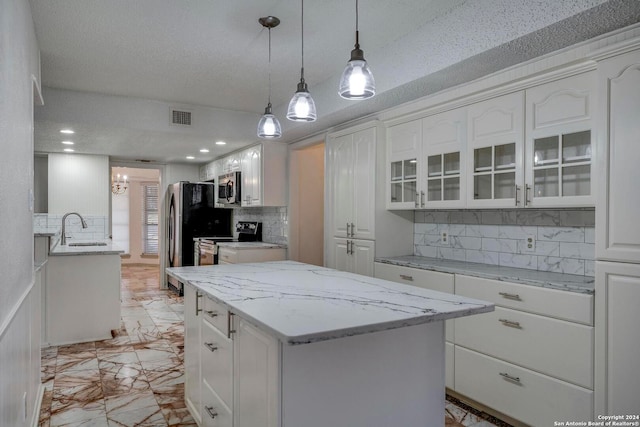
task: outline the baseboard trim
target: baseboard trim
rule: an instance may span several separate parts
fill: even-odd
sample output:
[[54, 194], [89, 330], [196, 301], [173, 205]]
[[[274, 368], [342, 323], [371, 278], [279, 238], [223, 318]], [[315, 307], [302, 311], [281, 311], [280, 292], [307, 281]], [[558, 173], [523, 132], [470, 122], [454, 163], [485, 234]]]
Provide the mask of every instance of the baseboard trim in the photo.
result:
[[45, 388], [44, 384], [40, 384], [38, 390], [36, 399], [37, 399], [36, 403], [34, 407], [34, 412], [32, 415], [32, 421], [30, 425], [33, 427], [37, 427], [40, 425], [39, 421], [40, 417], [40, 413], [43, 399]]

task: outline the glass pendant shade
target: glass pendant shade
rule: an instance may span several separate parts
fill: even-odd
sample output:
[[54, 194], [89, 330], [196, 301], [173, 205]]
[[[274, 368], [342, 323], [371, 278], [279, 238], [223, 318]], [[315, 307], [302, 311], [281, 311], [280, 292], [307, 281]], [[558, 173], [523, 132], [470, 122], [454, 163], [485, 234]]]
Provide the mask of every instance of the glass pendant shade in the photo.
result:
[[268, 139], [275, 139], [281, 137], [282, 133], [280, 124], [278, 120], [272, 113], [271, 108], [270, 102], [265, 109], [265, 113], [261, 118], [258, 124], [257, 134], [259, 138]]
[[354, 51], [359, 50], [356, 53], [352, 52], [352, 58], [348, 63], [341, 77], [339, 87], [339, 95], [343, 98], [356, 100], [369, 98], [375, 96], [375, 81], [367, 63], [364, 59], [362, 51], [358, 49], [354, 49]]
[[312, 122], [316, 120], [317, 116], [315, 103], [307, 89], [307, 85], [302, 78], [301, 81], [298, 85], [297, 89], [289, 104], [286, 117], [290, 120], [304, 122]]

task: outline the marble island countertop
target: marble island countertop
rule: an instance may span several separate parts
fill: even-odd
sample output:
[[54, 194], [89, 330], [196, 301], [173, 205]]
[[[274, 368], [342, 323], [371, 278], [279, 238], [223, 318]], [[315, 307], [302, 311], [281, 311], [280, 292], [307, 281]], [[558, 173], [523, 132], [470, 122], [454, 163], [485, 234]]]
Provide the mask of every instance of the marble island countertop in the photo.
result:
[[549, 272], [534, 270], [460, 261], [439, 259], [409, 255], [405, 256], [382, 258], [376, 258], [375, 262], [455, 274], [460, 274], [477, 277], [510, 282], [553, 289], [594, 295], [595, 283], [594, 277]]
[[492, 303], [424, 289], [374, 278], [291, 261], [171, 268], [167, 268], [166, 272], [187, 285], [192, 286], [228, 307], [232, 311], [291, 345], [315, 342], [415, 325], [492, 311], [495, 307]]
[[125, 252], [110, 240], [111, 239], [99, 240], [106, 245], [68, 246], [72, 243], [89, 243], [96, 242], [96, 240], [87, 241], [83, 240], [77, 240], [69, 239], [66, 246], [61, 245], [59, 241], [49, 252], [49, 256], [62, 256], [85, 255], [104, 255], [121, 254]]
[[287, 246], [285, 245], [275, 243], [263, 242], [217, 242], [216, 244], [220, 247], [224, 247], [234, 249], [268, 249], [272, 248], [277, 249], [286, 249]]

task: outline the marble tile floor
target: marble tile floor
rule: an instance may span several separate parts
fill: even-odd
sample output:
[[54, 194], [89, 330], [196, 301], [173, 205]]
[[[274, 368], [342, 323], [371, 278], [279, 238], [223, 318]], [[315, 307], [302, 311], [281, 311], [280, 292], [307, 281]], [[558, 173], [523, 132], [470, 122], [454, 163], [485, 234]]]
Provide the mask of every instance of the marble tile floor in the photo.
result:
[[[40, 415], [39, 427], [151, 427], [196, 426], [186, 407], [184, 400], [184, 370], [183, 361], [184, 339], [183, 316], [184, 309], [182, 298], [169, 291], [159, 289], [159, 269], [155, 267], [123, 265], [121, 282], [122, 302], [121, 310], [122, 318], [120, 331], [114, 331], [113, 339], [42, 349], [42, 378], [45, 388]], [[446, 427], [503, 427], [507, 425], [450, 399], [446, 405]]]

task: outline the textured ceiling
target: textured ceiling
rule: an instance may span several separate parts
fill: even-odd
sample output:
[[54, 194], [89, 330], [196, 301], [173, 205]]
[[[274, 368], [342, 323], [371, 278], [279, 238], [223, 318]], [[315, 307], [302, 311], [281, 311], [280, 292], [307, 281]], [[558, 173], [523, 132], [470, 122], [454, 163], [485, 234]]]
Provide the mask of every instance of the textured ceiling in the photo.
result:
[[[132, 159], [144, 158], [159, 161], [184, 161], [185, 154], [194, 154], [200, 163], [258, 140], [254, 131], [267, 99], [267, 32], [256, 21], [261, 16], [273, 15], [281, 18], [281, 25], [272, 30], [272, 103], [284, 129], [283, 141], [290, 142], [342, 123], [437, 91], [621, 27], [640, 21], [640, 0], [397, 0], [360, 0], [360, 43], [376, 77], [378, 95], [368, 101], [343, 101], [337, 94], [337, 82], [354, 43], [355, 2], [342, 0], [306, 1], [305, 6], [305, 77], [318, 108], [318, 122], [303, 125], [286, 121], [283, 115], [300, 75], [300, 2], [289, 0], [133, 0], [30, 0], [41, 54], [45, 105], [36, 109], [36, 150], [46, 152], [61, 151], [59, 128], [64, 125], [76, 128], [76, 151]], [[198, 121], [191, 130], [166, 126], [169, 105], [193, 110]], [[222, 149], [212, 143], [219, 138], [229, 143]], [[210, 154], [197, 153], [201, 147], [211, 148]]]

